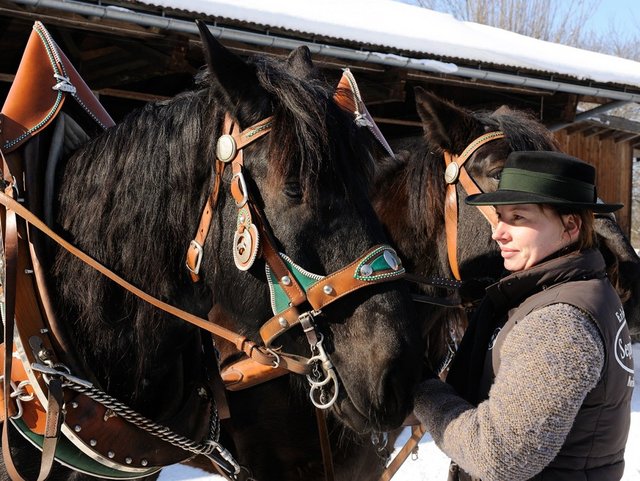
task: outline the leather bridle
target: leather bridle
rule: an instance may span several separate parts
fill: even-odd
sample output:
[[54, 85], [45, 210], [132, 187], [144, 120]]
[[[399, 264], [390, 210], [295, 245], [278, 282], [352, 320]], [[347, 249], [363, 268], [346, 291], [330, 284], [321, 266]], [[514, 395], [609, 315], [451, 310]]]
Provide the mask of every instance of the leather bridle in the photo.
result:
[[[375, 246], [349, 265], [324, 277], [310, 275], [277, 250], [276, 243], [264, 212], [255, 201], [244, 179], [244, 162], [243, 149], [270, 132], [273, 119], [269, 117], [241, 131], [232, 117], [227, 113], [224, 120], [223, 133], [217, 142], [215, 176], [213, 190], [204, 207], [196, 234], [188, 249], [186, 265], [194, 282], [198, 281], [204, 246], [220, 191], [220, 182], [226, 166], [231, 165], [232, 175], [230, 190], [238, 211], [236, 232], [234, 236], [233, 255], [237, 268], [243, 271], [251, 268], [257, 258], [263, 258], [266, 263], [272, 296], [283, 295], [286, 300], [284, 306], [274, 309], [274, 316], [263, 324], [259, 332], [264, 345], [261, 349], [272, 356], [268, 366], [283, 367], [289, 371], [306, 375], [311, 385], [310, 397], [316, 407], [326, 409], [336, 400], [338, 388], [337, 375], [322, 345], [322, 335], [316, 331], [313, 319], [328, 305], [352, 292], [369, 285], [398, 279], [404, 275], [404, 269], [394, 250], [387, 246]], [[278, 337], [297, 325], [301, 325], [309, 343], [313, 356], [309, 359], [271, 348]], [[322, 401], [324, 388], [330, 379], [335, 390], [330, 402]], [[314, 379], [311, 372], [323, 372], [322, 377]], [[304, 310], [305, 304], [311, 308]], [[307, 285], [310, 278], [313, 282]]]
[[[451, 270], [457, 281], [442, 279], [425, 279], [421, 277], [408, 274], [416, 282], [448, 287], [458, 287], [462, 286], [457, 257], [458, 198], [457, 191], [458, 181], [467, 195], [481, 193], [482, 191], [468, 173], [464, 163], [482, 146], [491, 141], [505, 138], [505, 134], [500, 131], [493, 131], [482, 135], [471, 142], [460, 155], [451, 154], [448, 150], [443, 153], [446, 167], [444, 176], [446, 184], [445, 211], [445, 226], [448, 258]], [[405, 444], [379, 477], [379, 481], [390, 481], [411, 453], [415, 452], [421, 439], [426, 431], [422, 424], [411, 425], [412, 433]], [[497, 224], [497, 216], [495, 210], [492, 206], [477, 206], [480, 211], [494, 229]], [[433, 298], [428, 298], [425, 302], [443, 305], [448, 305]]]
[[[458, 181], [463, 188], [467, 196], [483, 192], [469, 175], [464, 164], [480, 147], [491, 141], [505, 138], [505, 134], [500, 131], [492, 131], [484, 134], [472, 141], [463, 151], [460, 155], [452, 154], [448, 151], [444, 151], [444, 156], [446, 168], [444, 177], [447, 184], [445, 198], [445, 227], [448, 257], [451, 270], [455, 278], [460, 281], [461, 279], [457, 257], [458, 200], [457, 189]], [[497, 218], [494, 206], [476, 206], [494, 229], [497, 224]]]

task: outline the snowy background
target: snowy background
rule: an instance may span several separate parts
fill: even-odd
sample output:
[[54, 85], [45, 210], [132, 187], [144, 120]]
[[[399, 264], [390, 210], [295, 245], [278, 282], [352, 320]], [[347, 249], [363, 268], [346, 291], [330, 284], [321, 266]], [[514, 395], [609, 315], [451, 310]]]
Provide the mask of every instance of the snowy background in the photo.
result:
[[[447, 477], [447, 472], [449, 460], [436, 446], [427, 433], [422, 440], [419, 447], [418, 460], [407, 460], [392, 480], [396, 481], [445, 481]], [[625, 454], [626, 467], [622, 481], [640, 481], [640, 390], [638, 383], [640, 372], [640, 343], [633, 344], [636, 386], [633, 394], [631, 410], [631, 428]], [[206, 473], [200, 470], [179, 465], [174, 465], [162, 471], [159, 481], [218, 481], [224, 478]], [[407, 429], [405, 435], [400, 438], [395, 448], [399, 449], [409, 436]]]

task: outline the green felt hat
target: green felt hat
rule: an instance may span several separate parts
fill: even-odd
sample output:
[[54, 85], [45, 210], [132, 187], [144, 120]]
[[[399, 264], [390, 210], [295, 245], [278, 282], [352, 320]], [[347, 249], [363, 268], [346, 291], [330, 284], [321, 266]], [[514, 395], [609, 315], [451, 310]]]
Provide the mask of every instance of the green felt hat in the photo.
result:
[[595, 184], [596, 169], [588, 163], [563, 153], [550, 151], [520, 151], [509, 154], [502, 172], [498, 188], [495, 192], [482, 193], [468, 196], [464, 202], [470, 205], [550, 204], [551, 205], [589, 209], [598, 213], [612, 212], [621, 208], [623, 204], [606, 204], [598, 200]]

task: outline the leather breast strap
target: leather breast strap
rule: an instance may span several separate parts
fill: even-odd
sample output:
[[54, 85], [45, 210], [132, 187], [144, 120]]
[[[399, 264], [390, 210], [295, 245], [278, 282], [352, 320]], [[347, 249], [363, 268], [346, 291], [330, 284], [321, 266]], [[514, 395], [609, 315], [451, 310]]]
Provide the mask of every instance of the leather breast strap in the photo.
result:
[[[449, 262], [452, 273], [457, 280], [461, 280], [457, 258], [458, 201], [457, 190], [457, 185], [459, 181], [468, 196], [482, 192], [470, 176], [464, 166], [465, 162], [482, 146], [491, 141], [505, 138], [505, 134], [500, 131], [493, 131], [480, 136], [469, 144], [460, 155], [455, 155], [445, 150], [444, 155], [446, 168], [445, 173], [445, 180], [447, 184], [445, 198], [445, 229]], [[493, 206], [477, 206], [480, 211], [494, 229], [497, 224], [497, 217]]]

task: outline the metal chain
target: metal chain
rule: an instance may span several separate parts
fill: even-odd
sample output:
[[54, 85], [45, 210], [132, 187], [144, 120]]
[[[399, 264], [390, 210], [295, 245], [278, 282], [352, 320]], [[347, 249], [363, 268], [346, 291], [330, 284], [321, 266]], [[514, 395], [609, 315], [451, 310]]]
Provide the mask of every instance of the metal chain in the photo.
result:
[[150, 420], [109, 395], [93, 387], [77, 383], [67, 377], [63, 386], [85, 395], [106, 407], [127, 421], [149, 433], [177, 447], [195, 454], [211, 455], [215, 451], [225, 461], [231, 465], [235, 475], [240, 471], [240, 467], [228, 450], [218, 443], [220, 432], [220, 425], [217, 410], [213, 402], [211, 410], [209, 435], [207, 440], [202, 443], [198, 443], [186, 437], [172, 431], [167, 427]]

